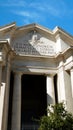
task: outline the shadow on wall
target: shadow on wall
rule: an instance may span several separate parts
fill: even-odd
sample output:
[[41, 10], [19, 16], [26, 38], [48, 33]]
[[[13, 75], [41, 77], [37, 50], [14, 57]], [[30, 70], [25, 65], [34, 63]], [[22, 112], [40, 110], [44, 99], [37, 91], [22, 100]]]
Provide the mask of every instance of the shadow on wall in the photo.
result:
[[47, 94], [47, 106], [51, 104], [53, 104], [53, 100], [51, 96]]

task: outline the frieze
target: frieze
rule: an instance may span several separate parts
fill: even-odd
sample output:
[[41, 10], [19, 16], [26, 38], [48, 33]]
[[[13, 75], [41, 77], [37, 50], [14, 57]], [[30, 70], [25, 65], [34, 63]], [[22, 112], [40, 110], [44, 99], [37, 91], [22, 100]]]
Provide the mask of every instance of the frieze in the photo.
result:
[[34, 31], [33, 31], [29, 33], [28, 34], [17, 39], [14, 39], [13, 44], [12, 42], [12, 46], [14, 49], [18, 54], [33, 55], [54, 55], [55, 53], [55, 44], [51, 41], [48, 39], [44, 37], [40, 34]]

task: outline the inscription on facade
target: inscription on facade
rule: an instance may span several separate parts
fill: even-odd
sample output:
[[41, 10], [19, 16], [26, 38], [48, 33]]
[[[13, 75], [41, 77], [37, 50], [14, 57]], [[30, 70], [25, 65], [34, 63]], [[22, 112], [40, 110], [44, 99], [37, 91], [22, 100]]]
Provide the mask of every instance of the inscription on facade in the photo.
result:
[[55, 47], [54, 43], [53, 43], [49, 40], [48, 39], [43, 37], [39, 34], [38, 33], [34, 33], [30, 32], [32, 33], [27, 34], [27, 36], [22, 37], [24, 38], [19, 39], [14, 42], [13, 47], [17, 53], [28, 55], [54, 55], [55, 53]]

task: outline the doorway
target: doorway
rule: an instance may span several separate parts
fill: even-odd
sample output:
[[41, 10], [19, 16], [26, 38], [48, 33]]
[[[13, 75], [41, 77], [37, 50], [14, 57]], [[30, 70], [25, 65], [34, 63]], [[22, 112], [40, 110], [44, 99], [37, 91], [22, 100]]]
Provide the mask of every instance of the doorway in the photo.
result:
[[34, 121], [40, 119], [40, 117], [47, 114], [47, 103], [46, 88], [46, 76], [42, 75], [29, 75], [26, 74], [22, 75], [22, 80], [21, 78], [22, 86], [21, 84], [22, 88], [22, 92], [21, 103], [21, 126], [23, 129], [24, 130], [25, 125], [26, 127], [29, 126], [33, 126], [34, 124], [37, 125], [37, 121]]

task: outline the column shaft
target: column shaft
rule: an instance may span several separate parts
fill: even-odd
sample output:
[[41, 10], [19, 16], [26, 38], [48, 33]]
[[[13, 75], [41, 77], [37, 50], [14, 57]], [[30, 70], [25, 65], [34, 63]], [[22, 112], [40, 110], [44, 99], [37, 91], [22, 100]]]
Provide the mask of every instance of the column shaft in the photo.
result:
[[14, 80], [14, 85], [13, 98], [13, 102], [12, 115], [12, 123], [11, 130], [20, 130], [21, 124], [21, 74], [19, 73], [15, 73]]
[[47, 106], [50, 104], [55, 104], [55, 98], [54, 85], [53, 76], [47, 76]]
[[2, 66], [0, 66], [0, 130], [1, 130], [2, 124], [2, 118], [3, 106], [2, 93], [1, 83], [2, 71]]
[[58, 101], [61, 102], [66, 102], [66, 92], [65, 88], [66, 90], [65, 85], [65, 73], [63, 68], [60, 68], [59, 72], [58, 73], [58, 84], [57, 82], [58, 86]]
[[0, 65], [0, 96], [1, 94], [1, 85], [2, 73], [2, 65]]
[[[69, 112], [73, 113], [73, 104], [72, 97], [71, 86], [70, 75], [66, 70], [65, 72], [64, 68], [60, 68], [59, 72], [58, 73], [58, 101], [60, 102], [64, 102], [66, 108]], [[72, 73], [72, 75], [73, 75], [73, 74]], [[73, 82], [73, 81], [72, 80], [72, 82]]]
[[72, 99], [73, 97], [73, 70], [72, 68], [70, 72], [71, 76], [71, 82], [72, 94]]
[[4, 93], [4, 97], [3, 110], [2, 123], [2, 130], [7, 130], [7, 125], [8, 117], [8, 113], [9, 99], [9, 94], [10, 80], [10, 64], [8, 61], [2, 72], [2, 76], [3, 74], [2, 79], [2, 90]]

